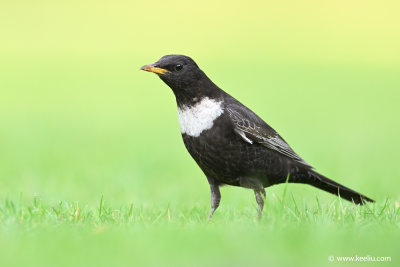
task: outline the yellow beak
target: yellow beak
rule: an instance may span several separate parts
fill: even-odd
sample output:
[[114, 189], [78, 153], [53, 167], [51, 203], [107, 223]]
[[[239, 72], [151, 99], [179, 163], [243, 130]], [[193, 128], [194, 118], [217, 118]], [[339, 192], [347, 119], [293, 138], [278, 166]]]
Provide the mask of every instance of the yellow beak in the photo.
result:
[[140, 70], [142, 70], [155, 73], [158, 74], [164, 74], [168, 72], [171, 72], [167, 70], [162, 68], [155, 67], [151, 64], [148, 65], [145, 65], [140, 68]]

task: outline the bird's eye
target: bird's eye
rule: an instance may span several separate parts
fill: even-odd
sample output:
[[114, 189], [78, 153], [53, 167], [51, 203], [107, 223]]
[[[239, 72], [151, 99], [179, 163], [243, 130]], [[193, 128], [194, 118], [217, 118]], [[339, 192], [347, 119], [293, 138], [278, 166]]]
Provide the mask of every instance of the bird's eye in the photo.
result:
[[178, 71], [182, 70], [183, 66], [184, 65], [178, 64], [175, 66], [175, 70]]

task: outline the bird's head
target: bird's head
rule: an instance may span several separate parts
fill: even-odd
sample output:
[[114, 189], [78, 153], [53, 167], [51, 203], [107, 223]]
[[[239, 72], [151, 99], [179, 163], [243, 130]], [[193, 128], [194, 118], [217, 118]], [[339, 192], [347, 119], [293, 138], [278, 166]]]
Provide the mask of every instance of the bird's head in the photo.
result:
[[166, 55], [153, 64], [145, 65], [140, 68], [142, 70], [155, 73], [172, 89], [179, 103], [188, 104], [193, 101], [193, 99], [199, 99], [204, 96], [210, 97], [215, 94], [219, 90], [191, 58], [183, 55]]
[[156, 62], [152, 64], [142, 66], [141, 69], [142, 70], [155, 73], [168, 85], [175, 91], [181, 89], [185, 87], [190, 87], [194, 85], [205, 75], [198, 66], [190, 57], [182, 55], [167, 55], [164, 56]]

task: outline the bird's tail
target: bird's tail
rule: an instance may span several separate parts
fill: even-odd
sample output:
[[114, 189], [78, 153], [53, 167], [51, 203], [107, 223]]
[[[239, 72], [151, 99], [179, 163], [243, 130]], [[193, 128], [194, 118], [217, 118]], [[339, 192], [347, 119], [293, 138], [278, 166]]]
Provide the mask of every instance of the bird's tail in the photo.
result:
[[291, 175], [292, 176], [288, 178], [290, 182], [298, 183], [302, 183], [309, 184], [313, 186], [328, 192], [339, 196], [349, 201], [362, 205], [368, 202], [375, 202], [375, 201], [359, 193], [336, 182], [312, 170], [307, 170], [307, 171]]

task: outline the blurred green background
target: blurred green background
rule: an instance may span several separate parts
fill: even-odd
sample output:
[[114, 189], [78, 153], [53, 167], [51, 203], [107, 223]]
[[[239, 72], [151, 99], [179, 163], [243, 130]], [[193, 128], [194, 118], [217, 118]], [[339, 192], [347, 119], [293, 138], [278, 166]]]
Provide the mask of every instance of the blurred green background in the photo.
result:
[[[391, 1], [157, 1], [1, 1], [0, 9], [0, 199], [22, 197], [25, 202], [37, 197], [50, 205], [63, 201], [76, 202], [95, 207], [102, 195], [110, 205], [127, 205], [133, 203], [147, 207], [201, 207], [206, 218], [209, 205], [209, 191], [206, 179], [184, 148], [178, 125], [175, 100], [171, 90], [154, 75], [138, 71], [142, 65], [152, 63], [165, 54], [184, 54], [192, 57], [216, 84], [252, 109], [278, 131], [304, 159], [325, 175], [382, 202], [387, 198], [398, 201], [400, 184], [398, 162], [399, 141], [400, 35], [399, 1]], [[248, 190], [226, 187], [222, 189], [221, 217], [224, 209], [256, 208], [253, 193]], [[303, 185], [290, 185], [287, 190], [300, 202], [314, 201], [316, 196], [324, 203], [331, 203], [335, 197]], [[211, 243], [213, 235], [201, 228], [191, 237], [189, 233], [177, 246], [185, 247], [185, 240], [202, 236]], [[217, 228], [212, 230], [222, 245], [237, 231], [233, 226], [232, 232], [219, 232]], [[34, 246], [34, 240], [20, 242], [12, 234], [3, 241], [17, 248], [23, 243]], [[282, 193], [282, 185], [267, 189], [267, 195]], [[251, 242], [261, 244], [263, 235], [256, 231]], [[291, 248], [289, 238], [281, 242], [281, 251]], [[61, 234], [58, 240], [74, 247], [75, 238], [66, 242]], [[146, 232], [137, 230], [138, 240], [146, 240]], [[115, 243], [128, 246], [122, 233]], [[178, 227], [166, 231], [173, 236], [183, 230]], [[323, 236], [330, 238], [334, 235], [328, 230]], [[39, 240], [52, 239], [44, 233]]]

